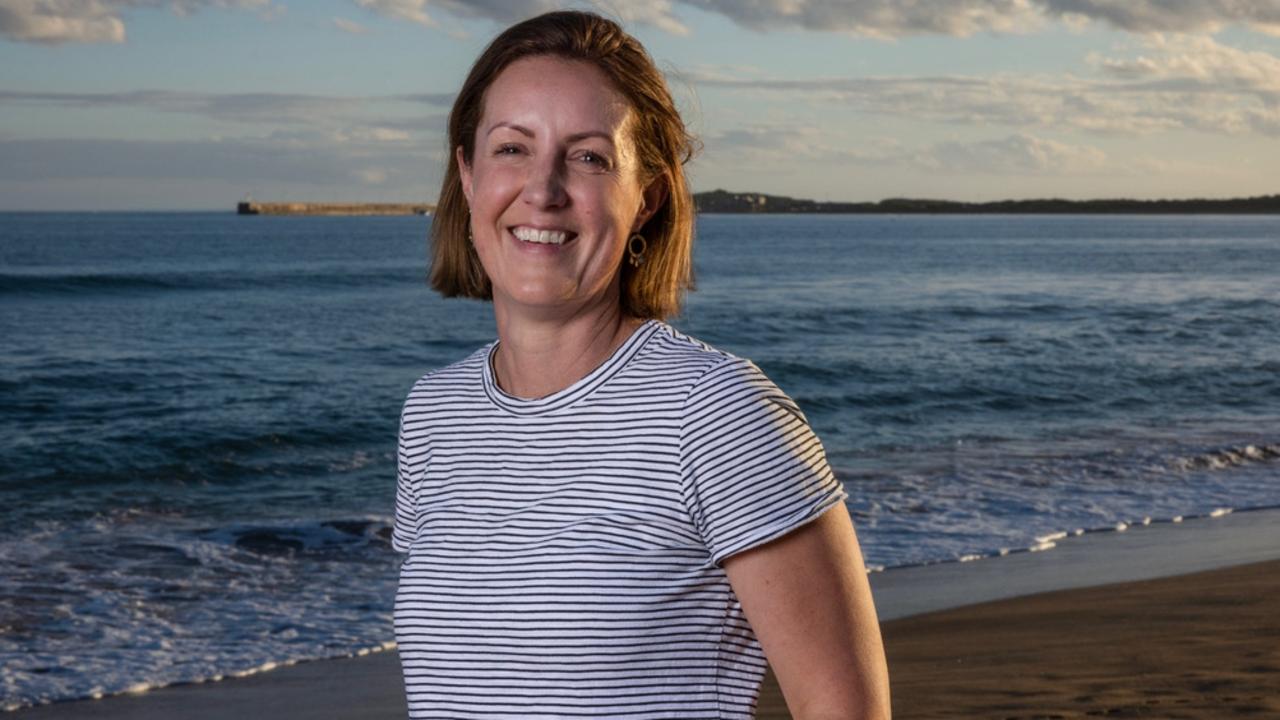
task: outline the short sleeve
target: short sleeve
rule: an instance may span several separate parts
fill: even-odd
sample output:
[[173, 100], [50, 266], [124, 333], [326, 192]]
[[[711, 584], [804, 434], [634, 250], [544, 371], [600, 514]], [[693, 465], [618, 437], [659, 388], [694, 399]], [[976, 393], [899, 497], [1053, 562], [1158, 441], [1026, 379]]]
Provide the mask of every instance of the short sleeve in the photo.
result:
[[715, 565], [720, 566], [727, 557], [780, 537], [812, 520], [848, 497], [829, 466], [822, 446], [798, 406], [749, 361], [730, 356], [709, 369], [693, 386], [685, 404], [681, 433], [681, 481], [684, 500]]
[[406, 435], [404, 417], [402, 412], [397, 445], [397, 479], [395, 503], [395, 514], [391, 539], [393, 549], [402, 553], [407, 553], [417, 532], [419, 522], [417, 487], [411, 468], [412, 464]]

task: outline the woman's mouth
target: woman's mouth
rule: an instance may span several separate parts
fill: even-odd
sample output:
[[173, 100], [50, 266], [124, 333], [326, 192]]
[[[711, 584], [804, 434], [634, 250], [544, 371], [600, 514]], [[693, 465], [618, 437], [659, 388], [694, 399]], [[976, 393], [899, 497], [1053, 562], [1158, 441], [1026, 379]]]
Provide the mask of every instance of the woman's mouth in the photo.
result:
[[575, 237], [576, 234], [565, 230], [543, 229], [521, 226], [511, 228], [512, 235], [523, 242], [547, 245], [562, 245]]

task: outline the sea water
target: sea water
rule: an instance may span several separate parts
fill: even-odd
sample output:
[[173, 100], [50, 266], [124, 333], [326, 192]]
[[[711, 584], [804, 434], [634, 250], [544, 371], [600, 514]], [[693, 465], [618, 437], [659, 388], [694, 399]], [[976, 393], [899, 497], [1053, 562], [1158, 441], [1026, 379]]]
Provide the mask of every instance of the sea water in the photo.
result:
[[[481, 302], [439, 299], [426, 286], [428, 217], [242, 217], [221, 213], [0, 214], [0, 708], [228, 676], [287, 662], [383, 648], [393, 638], [391, 612], [399, 559], [389, 546], [397, 412], [419, 375], [463, 357], [495, 336], [490, 308]], [[1280, 218], [1231, 216], [706, 216], [698, 219], [697, 291], [673, 326], [756, 362], [804, 409], [845, 486], [867, 561], [874, 568], [969, 559], [1051, 547], [1065, 534], [1280, 504]]]

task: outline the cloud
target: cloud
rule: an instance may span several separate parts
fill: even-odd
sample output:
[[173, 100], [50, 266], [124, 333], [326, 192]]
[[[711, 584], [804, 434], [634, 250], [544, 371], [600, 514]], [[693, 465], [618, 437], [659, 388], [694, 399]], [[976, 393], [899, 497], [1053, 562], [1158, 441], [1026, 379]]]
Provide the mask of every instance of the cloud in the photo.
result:
[[1132, 33], [1172, 32], [1215, 32], [1230, 24], [1237, 24], [1273, 34], [1280, 34], [1280, 3], [1275, 0], [1041, 0], [1047, 13], [1061, 17], [1099, 21]]
[[798, 29], [841, 32], [872, 37], [894, 37], [919, 34], [935, 34], [966, 36], [985, 31], [1013, 32], [1031, 29], [1042, 23], [1042, 15], [1030, 0], [860, 0], [856, 2], [845, 0], [681, 0], [682, 4], [722, 15], [745, 27], [764, 32], [777, 29]]
[[360, 35], [369, 33], [368, 28], [354, 21], [343, 18], [335, 17], [332, 20], [335, 27], [347, 33]]
[[1161, 109], [1161, 114], [1183, 127], [1231, 133], [1251, 132], [1271, 136], [1280, 134], [1280, 58], [1264, 52], [1243, 50], [1220, 44], [1211, 37], [1156, 34], [1145, 38], [1142, 44], [1146, 52], [1135, 57], [1121, 58], [1092, 56], [1089, 61], [1104, 74], [1120, 82], [1112, 91], [1133, 96], [1145, 96], [1149, 107]]
[[[480, 18], [504, 25], [566, 6], [591, 8], [627, 22], [649, 25], [680, 36], [690, 32], [675, 10], [682, 7], [718, 14], [740, 25], [761, 32], [796, 29], [882, 38], [928, 35], [964, 37], [980, 33], [1018, 33], [1034, 31], [1055, 20], [1075, 25], [1096, 21], [1131, 33], [1174, 32], [1214, 32], [1231, 24], [1280, 35], [1280, 0], [629, 0], [411, 0], [351, 0], [358, 6], [377, 15], [434, 28], [436, 10], [461, 18]], [[205, 7], [246, 8], [269, 14], [282, 10], [270, 0], [0, 0], [0, 36], [13, 40], [53, 44], [71, 42], [124, 42], [126, 30], [121, 13], [129, 9], [167, 7], [177, 14], [190, 15]], [[334, 23], [345, 30], [359, 32], [350, 20]]]
[[[368, 122], [370, 110], [387, 106], [423, 104], [438, 107], [449, 107], [454, 95], [446, 93], [375, 96], [334, 96], [291, 93], [202, 93], [148, 90], [111, 93], [73, 93], [6, 91], [0, 90], [0, 106], [7, 104], [27, 104], [59, 106], [82, 109], [112, 108], [116, 107], [200, 116], [231, 123], [251, 123], [282, 126], [334, 126], [362, 119]], [[411, 118], [411, 123], [423, 122], [422, 118]], [[430, 127], [437, 127], [436, 120], [430, 120]], [[386, 125], [384, 120], [376, 123]]]
[[1019, 126], [1056, 124], [1064, 120], [1065, 106], [1071, 96], [1080, 92], [1083, 85], [1071, 80], [1002, 76], [984, 78], [956, 76], [824, 78], [803, 80], [728, 79], [723, 77], [695, 76], [690, 79], [697, 85], [749, 94], [787, 94], [818, 102], [837, 102], [852, 105], [857, 112], [906, 118], [927, 122]]
[[376, 186], [386, 184], [390, 176], [387, 168], [377, 167], [358, 169], [355, 173], [356, 178], [363, 184]]
[[1089, 61], [1112, 77], [1163, 90], [1251, 93], [1270, 101], [1280, 101], [1280, 57], [1259, 51], [1246, 51], [1220, 44], [1211, 37], [1181, 35], [1169, 36], [1157, 34], [1145, 39], [1143, 44], [1151, 53], [1132, 58], [1107, 58], [1092, 56]]
[[382, 16], [411, 22], [428, 27], [438, 25], [427, 8], [437, 8], [455, 17], [485, 19], [503, 25], [509, 25], [536, 15], [569, 7], [590, 8], [627, 22], [653, 26], [675, 35], [688, 35], [689, 29], [672, 13], [672, 0], [635, 0], [628, 2], [613, 0], [579, 0], [567, 3], [562, 0], [353, 0], [358, 6]]
[[416, 23], [426, 27], [434, 27], [437, 23], [425, 12], [426, 0], [355, 0], [356, 4], [362, 8], [386, 17]]
[[1076, 129], [1092, 133], [1140, 135], [1173, 130], [1190, 130], [1220, 134], [1254, 133], [1272, 137], [1280, 135], [1280, 58], [1264, 52], [1250, 52], [1226, 46], [1209, 37], [1152, 35], [1143, 39], [1136, 54], [1116, 57], [1091, 56], [1092, 77], [1062, 76], [1057, 77], [1005, 74], [986, 77], [947, 76], [905, 77], [848, 77], [801, 79], [769, 79], [751, 75], [735, 78], [722, 71], [711, 74], [692, 73], [688, 79], [700, 86], [747, 94], [788, 95], [813, 102], [836, 102], [852, 106], [856, 112], [938, 124], [995, 125], [1025, 131], [1030, 128]]
[[178, 141], [144, 141], [80, 139], [0, 140], [0, 206], [11, 209], [160, 208], [220, 208], [227, 211], [248, 191], [261, 200], [313, 200], [338, 199], [346, 201], [409, 202], [430, 201], [436, 194], [444, 165], [444, 151], [432, 142], [382, 142], [354, 137], [339, 138], [328, 132], [307, 131], [254, 137], [236, 137]]
[[1003, 138], [970, 142], [945, 142], [936, 144], [911, 156], [911, 162], [922, 169], [933, 172], [941, 171], [962, 174], [1020, 175], [1061, 175], [1095, 173], [1107, 168], [1107, 156], [1102, 150], [1088, 146], [1068, 144], [1021, 133]]
[[435, 24], [426, 8], [436, 8], [455, 16], [487, 19], [504, 25], [568, 5], [593, 9], [629, 22], [649, 25], [679, 36], [690, 31], [674, 12], [677, 4], [726, 17], [743, 26], [760, 31], [795, 28], [882, 37], [927, 33], [969, 35], [983, 31], [1017, 31], [1043, 24], [1043, 15], [1030, 0], [815, 0], [630, 0], [579, 0], [567, 3], [554, 0], [353, 0], [359, 5], [389, 17], [430, 25]]
[[205, 7], [254, 9], [269, 16], [282, 11], [268, 0], [0, 0], [0, 36], [10, 40], [48, 44], [73, 43], [122, 43], [127, 33], [120, 13], [133, 8], [167, 7], [177, 15], [190, 15]]
[[[0, 0], [0, 36], [10, 40], [50, 44], [73, 43], [123, 43], [126, 38], [125, 13], [134, 9], [167, 7], [176, 15], [191, 15], [205, 7], [252, 9], [267, 17], [280, 13], [284, 7], [271, 4], [273, 0]], [[439, 0], [433, 3], [428, 0], [353, 0], [356, 5], [375, 14], [432, 28], [438, 24], [428, 12], [428, 6], [437, 7], [456, 16], [485, 18], [506, 24], [560, 7], [562, 3], [552, 0]], [[628, 9], [624, 14], [674, 32], [688, 32], [664, 8], [669, 6], [669, 0], [654, 0]], [[334, 25], [347, 32], [362, 33], [367, 29], [353, 20], [334, 18]]]
[[[1126, 50], [1088, 57], [1085, 77], [1006, 74], [988, 76], [842, 77], [799, 79], [766, 77], [759, 69], [724, 66], [681, 74], [681, 82], [713, 90], [816, 103], [841, 103], [857, 113], [928, 123], [996, 126], [1019, 132], [1070, 129], [1100, 134], [1142, 135], [1183, 129], [1218, 134], [1258, 134], [1270, 137], [1280, 136], [1280, 56], [1226, 46], [1209, 37], [1158, 34], [1142, 38]], [[223, 122], [281, 127], [300, 126], [339, 128], [356, 123], [409, 130], [442, 128], [444, 118], [437, 114], [404, 118], [406, 106], [425, 105], [444, 112], [455, 97], [450, 93], [353, 96], [289, 93], [205, 93], [141, 90], [117, 93], [68, 93], [0, 91], [0, 108], [8, 104], [36, 104], [85, 109], [116, 107], [200, 116]]]
[[428, 12], [428, 7], [437, 8], [457, 17], [482, 18], [506, 25], [549, 11], [560, 9], [565, 4], [554, 0], [353, 0], [358, 6], [372, 12], [389, 18], [407, 21], [432, 28], [438, 24]]
[[355, 141], [369, 143], [402, 143], [409, 142], [412, 138], [411, 134], [403, 129], [381, 126], [362, 126], [349, 129], [337, 135], [340, 141]]
[[1008, 33], [1032, 31], [1055, 19], [1074, 24], [1098, 22], [1132, 33], [1170, 32], [1212, 32], [1233, 24], [1280, 35], [1280, 0], [805, 0], [681, 0], [681, 4], [722, 15], [741, 25], [761, 32], [782, 29], [841, 32], [864, 36], [888, 38], [927, 34], [965, 37], [982, 32]]
[[807, 163], [858, 164], [878, 164], [893, 161], [897, 156], [897, 144], [892, 142], [868, 143], [854, 149], [833, 143], [830, 134], [816, 127], [807, 125], [753, 124], [714, 133], [705, 139], [705, 157], [710, 161], [729, 166], [753, 166], [785, 171], [791, 165], [797, 170]]
[[405, 94], [392, 96], [388, 96], [387, 99], [413, 103], [418, 103], [447, 108], [451, 107], [455, 97], [454, 93], [420, 93], [418, 94]]
[[625, 23], [635, 23], [652, 26], [673, 35], [684, 36], [690, 34], [690, 29], [673, 13], [672, 4], [669, 0], [649, 0], [642, 2], [613, 3], [608, 0], [599, 0], [591, 4], [601, 11], [619, 16]]
[[900, 166], [935, 172], [1001, 175], [1063, 175], [1086, 174], [1113, 169], [1104, 151], [1090, 146], [1070, 144], [1018, 132], [1002, 138], [973, 141], [951, 141], [910, 148], [893, 139], [860, 138], [852, 148], [843, 137], [833, 138], [830, 132], [811, 126], [790, 126], [778, 124], [755, 124], [722, 131], [707, 138], [707, 159], [721, 167], [766, 168], [771, 172], [784, 174], [824, 164], [840, 168]]
[[419, 181], [424, 167], [431, 164], [434, 148], [424, 143], [388, 142], [349, 133], [276, 133], [262, 137], [220, 138], [180, 141], [156, 141], [73, 139], [0, 140], [0, 181], [9, 182], [78, 179], [216, 179], [252, 182], [303, 182], [338, 186], [355, 182]]
[[66, 42], [94, 43], [98, 42], [119, 43], [125, 40], [125, 27], [112, 4], [96, 0], [0, 0], [0, 35], [10, 40], [51, 44]]
[[331, 122], [334, 118], [352, 114], [362, 109], [363, 98], [277, 93], [254, 93], [218, 94], [149, 90], [114, 93], [53, 93], [0, 91], [0, 104], [20, 103], [69, 106], [84, 109], [94, 108], [121, 107], [202, 116], [218, 120], [240, 123], [267, 123], [277, 125], [309, 124]]

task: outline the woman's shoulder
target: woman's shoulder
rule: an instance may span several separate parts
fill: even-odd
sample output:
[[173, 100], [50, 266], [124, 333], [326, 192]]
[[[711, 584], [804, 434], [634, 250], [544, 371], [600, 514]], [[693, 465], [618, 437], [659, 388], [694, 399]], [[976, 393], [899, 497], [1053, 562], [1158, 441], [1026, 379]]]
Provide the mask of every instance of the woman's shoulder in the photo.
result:
[[426, 373], [415, 382], [409, 393], [409, 401], [413, 402], [417, 398], [445, 393], [478, 389], [482, 378], [483, 368], [495, 342], [490, 342], [474, 351], [464, 358]]
[[669, 368], [681, 367], [693, 371], [696, 378], [694, 387], [703, 387], [709, 384], [756, 385], [763, 383], [773, 386], [758, 366], [751, 360], [715, 346], [664, 323], [661, 331], [656, 338], [658, 342], [651, 344]]
[[646, 344], [645, 351], [651, 360], [664, 363], [667, 367], [706, 370], [717, 365], [742, 359], [730, 353], [682, 331], [665, 322], [655, 321], [656, 331]]
[[685, 390], [682, 412], [685, 432], [692, 437], [704, 438], [722, 435], [727, 427], [741, 433], [750, 427], [784, 428], [793, 426], [794, 421], [807, 426], [808, 421], [797, 403], [766, 375], [764, 371], [752, 360], [721, 349], [673, 329], [669, 336], [675, 344], [672, 353], [686, 358], [696, 370]]

